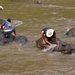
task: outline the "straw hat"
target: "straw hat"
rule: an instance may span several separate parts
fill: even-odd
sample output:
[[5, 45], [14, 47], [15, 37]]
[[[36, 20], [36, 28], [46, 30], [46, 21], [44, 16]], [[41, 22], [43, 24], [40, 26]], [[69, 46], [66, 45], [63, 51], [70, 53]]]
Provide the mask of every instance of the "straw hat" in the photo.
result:
[[49, 37], [53, 36], [54, 30], [52, 29], [48, 29], [46, 32], [46, 36]]
[[0, 10], [3, 10], [4, 9], [1, 5], [0, 8]]

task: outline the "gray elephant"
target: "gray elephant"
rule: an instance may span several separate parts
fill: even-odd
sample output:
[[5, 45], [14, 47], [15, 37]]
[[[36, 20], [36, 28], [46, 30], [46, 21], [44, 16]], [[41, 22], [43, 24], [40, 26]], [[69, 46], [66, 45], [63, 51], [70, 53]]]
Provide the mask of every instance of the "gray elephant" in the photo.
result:
[[[75, 46], [67, 43], [63, 41], [59, 40], [60, 41], [59, 45], [55, 47], [52, 51], [55, 51], [60, 52], [66, 54], [70, 54], [75, 52]], [[41, 42], [43, 42], [42, 38], [38, 38], [40, 39], [36, 40], [36, 47], [40, 49], [43, 49], [48, 47]], [[56, 44], [55, 39], [56, 38], [52, 38], [51, 41], [53, 44]]]
[[71, 28], [66, 34], [67, 36], [71, 37], [75, 36], [75, 28]]
[[4, 45], [8, 43], [10, 43], [14, 41], [19, 44], [24, 45], [28, 42], [28, 39], [24, 36], [19, 36], [15, 37], [11, 34], [9, 38], [6, 38], [3, 34], [1, 30], [0, 32], [0, 45]]

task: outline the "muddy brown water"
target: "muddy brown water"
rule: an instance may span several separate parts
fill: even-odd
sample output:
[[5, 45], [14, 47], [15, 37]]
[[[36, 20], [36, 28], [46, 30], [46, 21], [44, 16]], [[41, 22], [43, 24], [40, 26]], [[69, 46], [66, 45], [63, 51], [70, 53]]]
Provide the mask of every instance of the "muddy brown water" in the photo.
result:
[[58, 52], [42, 52], [44, 51], [37, 48], [36, 49], [36, 45], [35, 41], [41, 36], [41, 32], [42, 28], [46, 27], [50, 27], [54, 29], [56, 32], [58, 37], [62, 40], [69, 43], [74, 44], [75, 44], [75, 39], [74, 37], [70, 37], [70, 38], [65, 35], [66, 32], [71, 28], [75, 26], [75, 0], [43, 0], [43, 3], [41, 4], [34, 4], [33, 2], [25, 0], [12, 0], [0, 0], [0, 6], [1, 4], [4, 8], [4, 10], [1, 10], [0, 13], [0, 18], [3, 19], [11, 18], [12, 20], [12, 22], [15, 27], [17, 32], [17, 36], [22, 35], [26, 36], [27, 37], [29, 41], [23, 46], [22, 46], [19, 44], [14, 43], [16, 42], [10, 43], [4, 46], [0, 46], [0, 75], [75, 75], [75, 55], [74, 53], [70, 55], [65, 55]]

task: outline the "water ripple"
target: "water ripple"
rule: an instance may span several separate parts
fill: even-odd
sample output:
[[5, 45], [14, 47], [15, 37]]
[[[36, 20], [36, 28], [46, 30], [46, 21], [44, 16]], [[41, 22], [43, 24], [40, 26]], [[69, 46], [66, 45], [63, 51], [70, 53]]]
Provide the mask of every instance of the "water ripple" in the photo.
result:
[[23, 22], [18, 20], [12, 20], [12, 24], [15, 26], [19, 26], [23, 24]]

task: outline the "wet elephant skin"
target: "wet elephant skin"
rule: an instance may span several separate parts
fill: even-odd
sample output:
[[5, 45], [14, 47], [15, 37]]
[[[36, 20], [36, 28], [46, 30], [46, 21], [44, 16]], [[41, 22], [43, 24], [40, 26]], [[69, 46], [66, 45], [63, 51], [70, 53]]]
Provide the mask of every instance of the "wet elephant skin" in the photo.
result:
[[75, 37], [75, 28], [71, 28], [66, 34], [67, 36], [71, 37]]
[[[0, 45], [4, 45], [11, 42], [15, 41], [17, 43], [23, 45], [27, 43], [28, 41], [28, 39], [24, 36], [19, 36], [15, 38], [12, 34], [11, 34], [9, 38], [5, 38], [5, 36], [3, 34], [2, 30], [0, 30]], [[6, 20], [0, 19], [0, 25]]]
[[2, 31], [0, 31], [0, 45], [4, 45], [8, 43], [10, 43], [14, 41], [19, 44], [23, 45], [27, 43], [28, 41], [28, 40], [25, 36], [21, 36], [15, 37], [11, 34], [9, 38], [7, 38], [4, 36]]
[[[63, 41], [59, 40], [60, 42], [59, 46], [54, 48], [53, 52], [54, 51], [60, 52], [66, 54], [70, 54], [75, 52], [75, 46], [67, 43]], [[46, 48], [46, 47], [42, 42], [42, 38], [40, 38], [36, 40], [36, 47], [42, 49]], [[52, 38], [51, 42], [55, 44], [56, 44], [55, 39], [56, 38]]]

